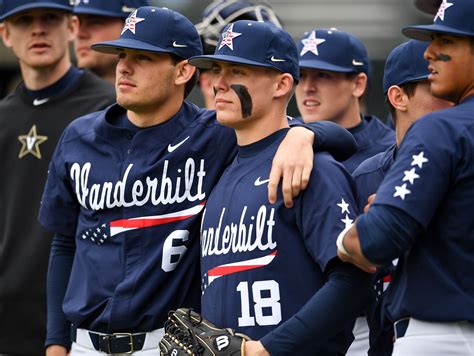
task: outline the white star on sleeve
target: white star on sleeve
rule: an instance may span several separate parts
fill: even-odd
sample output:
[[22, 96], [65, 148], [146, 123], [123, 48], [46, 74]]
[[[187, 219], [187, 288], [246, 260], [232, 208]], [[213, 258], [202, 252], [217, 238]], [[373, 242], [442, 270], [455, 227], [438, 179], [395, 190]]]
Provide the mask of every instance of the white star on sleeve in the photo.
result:
[[338, 203], [337, 206], [339, 206], [341, 209], [341, 214], [344, 214], [346, 212], [348, 214], [350, 214], [350, 212], [348, 208], [349, 208], [349, 204], [347, 204], [343, 198], [342, 199], [341, 203]]
[[345, 228], [346, 228], [352, 224], [353, 223], [353, 219], [350, 219], [348, 215], [346, 214], [345, 218], [340, 220], [345, 224]]
[[414, 155], [412, 156], [413, 160], [411, 163], [411, 166], [415, 166], [416, 165], [420, 168], [422, 168], [423, 164], [429, 161], [428, 159], [424, 157], [424, 153], [422, 150], [418, 155]]
[[404, 171], [405, 176], [404, 177], [402, 181], [409, 181], [411, 185], [412, 184], [414, 183], [414, 180], [420, 177], [416, 172], [415, 174], [415, 168], [413, 168], [409, 171]]
[[405, 198], [405, 196], [411, 193], [411, 191], [407, 189], [407, 185], [406, 183], [401, 186], [395, 186], [395, 194], [394, 192], [393, 197], [400, 197], [403, 201]]

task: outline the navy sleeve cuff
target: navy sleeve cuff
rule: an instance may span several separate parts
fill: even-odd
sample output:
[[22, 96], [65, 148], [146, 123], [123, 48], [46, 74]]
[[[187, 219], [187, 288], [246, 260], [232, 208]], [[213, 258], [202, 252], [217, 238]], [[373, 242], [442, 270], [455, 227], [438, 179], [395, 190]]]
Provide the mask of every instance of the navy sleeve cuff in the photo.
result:
[[373, 205], [367, 214], [361, 215], [357, 221], [356, 226], [363, 255], [371, 262], [380, 265], [385, 265], [389, 263], [394, 259], [400, 257], [411, 246], [418, 234], [422, 233], [422, 227], [416, 220], [401, 210], [391, 206], [385, 205]]

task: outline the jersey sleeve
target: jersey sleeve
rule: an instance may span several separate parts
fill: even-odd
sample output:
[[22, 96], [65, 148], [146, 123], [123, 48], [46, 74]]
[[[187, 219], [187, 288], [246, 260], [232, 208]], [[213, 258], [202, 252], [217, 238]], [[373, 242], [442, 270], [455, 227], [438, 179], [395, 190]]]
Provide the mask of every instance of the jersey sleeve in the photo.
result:
[[314, 167], [308, 188], [303, 193], [296, 205], [296, 220], [310, 254], [324, 272], [328, 262], [337, 255], [336, 240], [341, 231], [353, 222], [358, 213], [354, 195], [354, 183], [348, 171], [340, 164], [336, 162], [328, 154], [316, 154], [314, 163]]
[[50, 163], [48, 173], [47, 179], [43, 193], [38, 220], [46, 229], [56, 233], [68, 236], [75, 236], [78, 215], [80, 207], [74, 194], [68, 178], [66, 164], [64, 158], [64, 133], [57, 146]]
[[378, 191], [374, 204], [390, 205], [405, 212], [426, 228], [443, 198], [449, 186], [449, 182], [455, 169], [456, 145], [452, 143], [456, 135], [451, 126], [433, 116], [428, 116], [416, 122], [408, 132], [402, 143], [394, 164], [388, 173]]

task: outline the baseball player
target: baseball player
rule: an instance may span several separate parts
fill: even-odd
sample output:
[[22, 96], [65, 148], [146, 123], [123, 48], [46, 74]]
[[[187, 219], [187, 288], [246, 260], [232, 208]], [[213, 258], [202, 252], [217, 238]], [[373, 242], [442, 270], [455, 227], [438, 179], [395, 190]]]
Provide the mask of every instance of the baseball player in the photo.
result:
[[77, 19], [72, 17], [72, 7], [68, 0], [46, 0], [41, 2], [25, 0], [3, 0], [0, 9], [0, 31], [4, 44], [16, 55], [23, 80], [14, 91], [0, 102], [0, 159], [3, 166], [0, 183], [0, 354], [21, 355], [39, 355], [44, 353], [44, 340], [46, 325], [46, 275], [51, 238], [49, 233], [38, 224], [36, 219], [49, 161], [62, 131], [74, 118], [103, 108], [114, 101], [114, 88], [89, 72], [72, 67], [68, 47], [77, 29]]
[[384, 311], [395, 326], [395, 341], [393, 355], [472, 355], [474, 348], [474, 295], [468, 275], [474, 266], [474, 224], [470, 207], [474, 202], [474, 144], [472, 115], [474, 108], [474, 60], [472, 19], [474, 15], [474, 2], [459, 0], [443, 0], [432, 25], [407, 27], [402, 31], [406, 36], [430, 42], [424, 54], [428, 62], [430, 87], [433, 95], [455, 103], [454, 107], [428, 114], [412, 125], [402, 142], [395, 161], [378, 190], [375, 200], [370, 208], [346, 234], [341, 234], [338, 240], [339, 255], [342, 259], [356, 264], [369, 271], [375, 271], [375, 266], [385, 264], [398, 257], [399, 261], [390, 286], [384, 297]]
[[295, 43], [287, 32], [270, 24], [242, 19], [228, 25], [223, 32], [214, 55], [205, 55], [191, 58], [190, 63], [198, 67], [212, 69], [217, 117], [219, 123], [234, 128], [239, 146], [237, 155], [224, 173], [208, 198], [202, 220], [201, 241], [202, 315], [214, 324], [235, 329], [258, 341], [245, 342], [245, 355], [343, 355], [352, 339], [350, 321], [358, 315], [371, 295], [370, 276], [341, 262], [336, 256], [335, 238], [356, 215], [351, 177], [341, 164], [337, 163], [326, 153], [316, 154], [311, 179], [308, 187], [295, 201], [293, 209], [286, 209], [281, 196], [273, 206], [268, 203], [265, 188], [275, 151], [288, 130], [286, 107], [299, 78], [298, 57]]
[[307, 123], [322, 120], [330, 120], [349, 130], [355, 137], [358, 148], [356, 153], [350, 158], [342, 163], [351, 172], [364, 160], [384, 150], [394, 143], [394, 132], [388, 128], [375, 116], [361, 116], [360, 99], [367, 90], [369, 69], [369, 60], [366, 49], [362, 42], [352, 34], [332, 28], [328, 29], [319, 28], [308, 31], [298, 43], [301, 78], [300, 82], [296, 89], [296, 99], [298, 108], [303, 120]]
[[79, 67], [89, 69], [98, 75], [114, 84], [115, 82], [115, 68], [118, 58], [108, 55], [101, 54], [91, 49], [92, 44], [104, 41], [112, 40], [118, 38], [123, 27], [125, 20], [129, 14], [139, 7], [149, 5], [147, 0], [118, 0], [113, 1], [107, 0], [76, 0], [74, 7], [74, 13], [79, 19], [79, 29], [75, 41], [75, 53]]
[[[396, 158], [398, 148], [410, 126], [418, 119], [428, 113], [452, 106], [450, 102], [434, 97], [431, 93], [428, 78], [429, 74], [428, 63], [423, 57], [428, 44], [422, 41], [410, 40], [394, 48], [387, 58], [385, 66], [383, 82], [383, 91], [387, 98], [388, 105], [396, 126], [396, 143], [385, 151], [378, 154], [364, 161], [353, 173], [357, 188], [358, 196], [359, 211], [363, 211], [369, 197], [374, 194]], [[372, 310], [368, 314], [368, 319], [370, 323], [371, 345], [368, 355], [380, 356], [392, 354], [393, 342], [393, 325], [385, 326], [380, 325], [380, 310], [382, 292], [387, 288], [393, 268], [391, 264], [377, 273], [381, 277], [376, 284], [378, 302], [372, 306]]]
[[[229, 23], [244, 19], [267, 22], [271, 23], [281, 28], [282, 26], [278, 17], [268, 3], [264, 3], [260, 1], [236, 0], [215, 0], [205, 8], [202, 14], [202, 21], [195, 26], [200, 34], [203, 47], [204, 54], [213, 54], [223, 29]], [[214, 109], [214, 94], [212, 84], [212, 76], [206, 69], [200, 69], [199, 85], [204, 99], [205, 108]]]
[[[55, 296], [48, 305], [49, 319], [47, 345], [63, 345], [63, 356], [70, 344], [69, 323], [73, 323], [71, 356], [124, 353], [156, 356], [168, 310], [181, 306], [199, 308], [200, 301], [199, 274], [199, 221], [208, 195], [220, 175], [235, 154], [235, 138], [233, 132], [215, 122], [215, 112], [201, 109], [183, 100], [195, 83], [196, 69], [186, 61], [192, 56], [202, 54], [202, 46], [196, 29], [188, 19], [173, 10], [154, 7], [140, 7], [127, 18], [119, 40], [98, 43], [92, 47], [97, 51], [118, 55], [116, 88], [117, 104], [74, 121], [65, 131], [52, 158], [39, 216], [40, 223], [54, 233], [48, 279], [50, 294]], [[289, 166], [278, 168], [273, 178], [279, 180], [278, 169], [286, 174], [282, 186], [287, 194], [296, 193], [310, 168], [294, 167], [294, 152], [312, 151], [311, 142], [312, 133], [303, 128], [291, 129], [285, 141], [294, 141], [283, 148], [283, 159]], [[326, 141], [317, 137], [315, 143]]]

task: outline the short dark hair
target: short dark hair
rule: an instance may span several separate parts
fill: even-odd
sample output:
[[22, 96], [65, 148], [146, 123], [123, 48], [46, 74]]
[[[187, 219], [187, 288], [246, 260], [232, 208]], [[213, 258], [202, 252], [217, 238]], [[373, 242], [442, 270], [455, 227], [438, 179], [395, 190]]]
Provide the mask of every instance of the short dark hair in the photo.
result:
[[[199, 76], [199, 70], [196, 68], [195, 72], [191, 79], [186, 83], [185, 88], [184, 95], [184, 99], [188, 96], [193, 89], [196, 84], [197, 84]], [[170, 53], [170, 56], [173, 63], [175, 65], [184, 60], [186, 59], [172, 53]]]
[[[403, 84], [399, 86], [408, 97], [409, 98], [411, 98], [414, 94], [418, 85], [421, 82], [418, 81], [414, 82], [408, 82]], [[390, 113], [392, 116], [394, 123], [395, 125], [396, 123], [396, 110], [390, 102], [389, 98], [388, 100], [388, 95], [386, 95], [386, 103], [388, 106]]]

